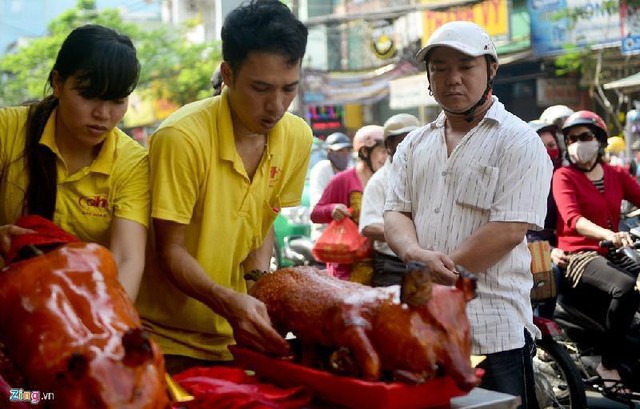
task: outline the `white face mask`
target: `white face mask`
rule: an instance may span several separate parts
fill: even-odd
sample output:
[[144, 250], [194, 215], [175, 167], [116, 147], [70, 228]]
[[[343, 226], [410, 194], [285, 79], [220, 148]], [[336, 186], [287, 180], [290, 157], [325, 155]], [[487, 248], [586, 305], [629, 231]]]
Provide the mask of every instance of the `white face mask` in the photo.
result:
[[572, 162], [579, 164], [589, 164], [596, 159], [598, 153], [599, 147], [599, 142], [596, 140], [582, 142], [580, 141], [570, 144], [567, 149]]

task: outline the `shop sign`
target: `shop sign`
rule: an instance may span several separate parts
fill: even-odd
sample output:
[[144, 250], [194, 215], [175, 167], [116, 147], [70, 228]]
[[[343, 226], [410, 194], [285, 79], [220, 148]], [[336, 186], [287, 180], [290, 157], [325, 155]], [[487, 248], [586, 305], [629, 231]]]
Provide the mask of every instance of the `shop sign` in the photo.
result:
[[485, 0], [474, 5], [465, 6], [451, 7], [444, 11], [440, 11], [428, 10], [423, 13], [423, 44], [427, 43], [428, 39], [434, 31], [442, 25], [449, 22], [460, 20], [471, 21], [481, 26], [490, 34], [494, 41], [509, 41], [509, 13], [508, 0]]
[[562, 52], [563, 46], [569, 42], [569, 37], [568, 24], [566, 16], [566, 10], [567, 6], [565, 0], [528, 0], [528, 6], [531, 23], [531, 40], [533, 52], [535, 56], [550, 55]]
[[309, 105], [307, 112], [307, 117], [314, 135], [327, 135], [337, 131], [341, 131], [344, 127], [344, 111], [342, 106], [338, 105]]
[[640, 53], [640, 6], [631, 6], [624, 2], [621, 2], [620, 7], [620, 18], [622, 34], [621, 49], [622, 54], [628, 55]]
[[618, 44], [621, 37], [621, 25], [619, 12], [613, 12], [611, 6], [611, 0], [567, 0], [567, 8], [570, 15], [575, 16], [575, 22], [569, 25], [570, 32], [569, 43], [580, 46], [584, 46], [598, 44], [602, 45], [609, 44]]
[[531, 36], [532, 48], [535, 56], [564, 55], [566, 46], [591, 47], [614, 46], [620, 44], [622, 37], [623, 21], [617, 7], [612, 5], [611, 0], [527, 0], [531, 23]]
[[394, 40], [395, 31], [391, 20], [386, 19], [384, 20], [379, 20], [373, 23], [372, 22], [371, 44], [374, 54], [381, 59], [387, 59], [395, 56], [397, 51]]
[[438, 105], [434, 98], [429, 95], [428, 87], [429, 85], [426, 73], [405, 77], [390, 81], [390, 98], [389, 105], [391, 109], [399, 110], [422, 106], [436, 106]]
[[536, 80], [537, 94], [537, 106], [542, 107], [561, 104], [564, 105], [576, 105], [579, 99], [578, 87], [576, 79], [555, 78], [539, 78]]

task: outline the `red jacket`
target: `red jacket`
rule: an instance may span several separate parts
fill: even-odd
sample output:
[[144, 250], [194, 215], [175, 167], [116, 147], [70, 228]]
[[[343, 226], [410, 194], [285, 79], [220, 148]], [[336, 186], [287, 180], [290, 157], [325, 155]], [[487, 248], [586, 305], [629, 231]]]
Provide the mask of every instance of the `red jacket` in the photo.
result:
[[602, 164], [604, 172], [604, 193], [600, 193], [593, 183], [585, 174], [572, 166], [568, 166], [558, 169], [553, 176], [552, 188], [558, 211], [557, 227], [558, 247], [565, 251], [570, 252], [581, 250], [600, 250], [597, 240], [589, 239], [579, 234], [575, 229], [577, 221], [581, 216], [602, 227], [617, 231], [620, 218], [620, 210], [621, 202], [624, 198], [640, 208], [640, 186], [627, 171], [621, 168]]

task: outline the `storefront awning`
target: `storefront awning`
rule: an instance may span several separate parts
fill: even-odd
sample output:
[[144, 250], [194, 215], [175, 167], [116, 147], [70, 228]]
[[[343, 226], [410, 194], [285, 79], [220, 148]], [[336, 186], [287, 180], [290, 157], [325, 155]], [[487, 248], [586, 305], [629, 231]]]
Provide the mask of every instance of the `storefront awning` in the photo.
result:
[[533, 50], [529, 49], [525, 50], [504, 55], [499, 55], [499, 64], [503, 66], [513, 63], [529, 60], [533, 58]]
[[634, 75], [604, 84], [604, 89], [616, 89], [625, 92], [640, 91], [640, 73], [634, 74]]

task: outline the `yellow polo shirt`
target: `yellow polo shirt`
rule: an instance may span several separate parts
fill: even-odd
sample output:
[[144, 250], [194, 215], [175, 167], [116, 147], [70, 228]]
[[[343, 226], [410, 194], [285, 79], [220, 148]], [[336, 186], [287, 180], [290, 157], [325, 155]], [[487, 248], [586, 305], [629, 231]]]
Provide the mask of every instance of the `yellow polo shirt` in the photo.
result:
[[[84, 241], [98, 243], [106, 247], [110, 246], [111, 223], [114, 217], [129, 219], [147, 226], [149, 218], [149, 205], [148, 158], [146, 150], [139, 144], [117, 128], [113, 129], [106, 138], [97, 157], [92, 164], [72, 174], [69, 173], [55, 142], [56, 112], [54, 109], [45, 126], [40, 142], [57, 155], [57, 188], [56, 203], [53, 221], [61, 227]], [[28, 183], [28, 175], [24, 153], [28, 112], [28, 107], [13, 107], [0, 110], [0, 225], [12, 224], [25, 213], [25, 196]]]
[[[185, 106], [165, 120], [150, 140], [151, 187], [152, 195], [152, 217], [186, 225], [185, 245], [188, 251], [199, 263], [214, 282], [240, 292], [247, 293], [241, 265], [250, 252], [261, 245], [281, 207], [295, 206], [300, 202], [312, 141], [311, 130], [303, 119], [287, 113], [268, 134], [266, 150], [252, 180], [247, 175], [241, 158], [236, 149], [226, 89], [221, 96], [202, 100]], [[201, 303], [178, 290], [158, 268], [154, 257], [149, 258], [137, 301], [137, 306], [147, 327], [165, 353], [210, 360], [231, 360], [227, 345], [233, 343], [232, 331], [228, 322]]]

